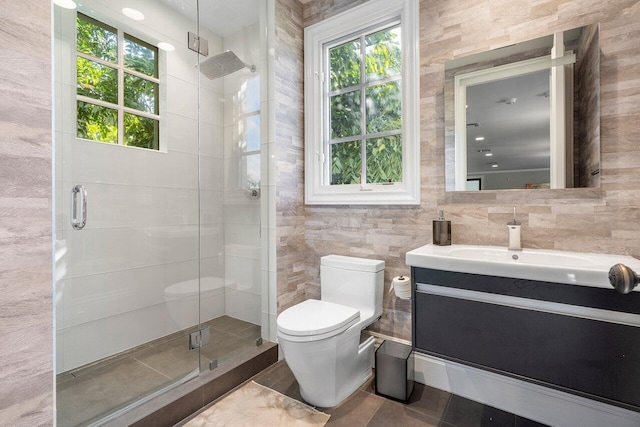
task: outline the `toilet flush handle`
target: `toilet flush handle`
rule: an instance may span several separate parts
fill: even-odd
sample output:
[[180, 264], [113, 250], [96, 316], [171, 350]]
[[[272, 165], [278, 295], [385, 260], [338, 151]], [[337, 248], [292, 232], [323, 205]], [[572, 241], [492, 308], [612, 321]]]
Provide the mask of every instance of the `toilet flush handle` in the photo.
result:
[[615, 289], [617, 291], [622, 294], [628, 294], [637, 286], [640, 281], [640, 277], [630, 268], [623, 264], [619, 263], [610, 268], [609, 273], [609, 279], [610, 283]]

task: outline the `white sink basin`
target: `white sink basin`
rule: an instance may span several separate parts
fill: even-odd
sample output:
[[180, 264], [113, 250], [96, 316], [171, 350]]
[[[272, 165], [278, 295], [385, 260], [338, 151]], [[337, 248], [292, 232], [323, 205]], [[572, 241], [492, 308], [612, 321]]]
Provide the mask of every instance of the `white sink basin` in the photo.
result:
[[406, 253], [406, 263], [410, 266], [469, 273], [526, 279], [597, 287], [613, 289], [609, 283], [608, 274], [610, 267], [618, 263], [624, 264], [640, 274], [640, 260], [629, 256], [570, 252], [537, 249], [509, 250], [503, 247], [464, 245], [438, 246], [430, 244]]

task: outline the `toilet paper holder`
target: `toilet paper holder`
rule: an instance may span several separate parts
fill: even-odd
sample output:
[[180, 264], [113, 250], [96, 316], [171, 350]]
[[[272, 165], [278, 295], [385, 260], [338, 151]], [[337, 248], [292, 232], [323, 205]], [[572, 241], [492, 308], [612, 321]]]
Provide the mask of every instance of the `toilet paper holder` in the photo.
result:
[[396, 296], [401, 299], [411, 299], [411, 281], [409, 276], [400, 275], [393, 278], [391, 282], [389, 293], [394, 292]]

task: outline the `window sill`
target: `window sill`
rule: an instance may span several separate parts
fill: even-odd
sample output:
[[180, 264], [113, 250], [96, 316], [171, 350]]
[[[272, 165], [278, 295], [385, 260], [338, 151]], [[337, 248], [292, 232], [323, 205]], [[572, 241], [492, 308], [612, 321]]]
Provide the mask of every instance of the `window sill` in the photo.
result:
[[420, 205], [420, 199], [419, 189], [407, 189], [405, 185], [401, 184], [388, 185], [374, 184], [361, 187], [360, 185], [326, 186], [319, 188], [315, 188], [313, 192], [307, 191], [305, 195], [305, 205]]

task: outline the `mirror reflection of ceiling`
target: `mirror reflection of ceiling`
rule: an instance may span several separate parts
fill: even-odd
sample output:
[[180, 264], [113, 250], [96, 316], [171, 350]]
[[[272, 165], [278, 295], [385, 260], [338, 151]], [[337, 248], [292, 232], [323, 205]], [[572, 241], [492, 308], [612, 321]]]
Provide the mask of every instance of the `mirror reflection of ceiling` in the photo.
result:
[[[550, 120], [549, 83], [549, 70], [543, 70], [538, 72], [467, 87], [467, 165], [468, 173], [530, 169], [548, 169], [550, 165], [550, 145], [549, 124]], [[498, 163], [498, 168], [492, 167], [492, 163]]]
[[[200, 25], [208, 29], [214, 33], [222, 37], [228, 36], [238, 31], [243, 28], [259, 21], [259, 9], [257, 0], [199, 0], [200, 12]], [[196, 0], [159, 0], [187, 17], [195, 21], [196, 19]]]
[[[552, 188], [594, 188], [600, 186], [600, 82], [599, 27], [598, 23], [562, 31], [565, 62], [576, 61], [563, 68], [566, 75], [555, 80], [559, 95], [557, 111], [551, 107], [550, 83], [557, 74], [548, 69], [535, 72], [551, 54], [557, 36], [553, 34], [487, 51], [474, 53], [445, 62], [444, 106], [445, 132], [445, 191], [466, 191], [470, 179], [481, 179], [480, 190], [543, 188], [547, 185]], [[557, 135], [551, 133], [551, 121], [558, 122]], [[556, 139], [559, 143], [557, 150], [552, 153], [551, 146]], [[464, 104], [456, 104], [462, 97]], [[497, 81], [502, 76], [511, 76]]]

